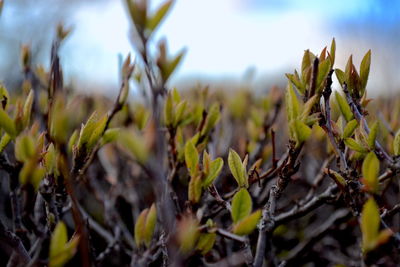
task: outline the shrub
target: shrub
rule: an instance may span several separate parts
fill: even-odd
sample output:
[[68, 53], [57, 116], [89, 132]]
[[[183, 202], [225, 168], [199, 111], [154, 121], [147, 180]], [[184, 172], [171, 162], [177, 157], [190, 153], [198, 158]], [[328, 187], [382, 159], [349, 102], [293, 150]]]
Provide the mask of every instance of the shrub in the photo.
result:
[[[129, 55], [123, 64], [120, 91], [114, 102], [99, 96], [81, 96], [64, 87], [58, 49], [70, 32], [59, 25], [52, 49], [50, 69], [46, 71], [31, 64], [29, 47], [23, 47], [21, 58], [25, 79], [22, 94], [10, 96], [5, 87], [0, 87], [1, 106], [0, 111], [0, 166], [2, 177], [0, 239], [2, 264], [12, 266], [41, 265], [58, 266], [77, 264], [84, 266], [201, 265], [231, 266], [244, 264], [258, 266], [269, 265], [290, 266], [311, 263], [318, 266], [335, 265], [357, 266], [379, 264], [395, 266], [398, 261], [399, 233], [391, 228], [399, 211], [397, 177], [399, 169], [400, 139], [398, 117], [398, 99], [368, 99], [366, 90], [371, 60], [371, 51], [367, 52], [358, 70], [350, 57], [344, 71], [334, 67], [336, 46], [335, 40], [317, 56], [307, 49], [304, 54], [300, 70], [287, 75], [288, 84], [284, 94], [277, 88], [259, 96], [250, 91], [212, 90], [206, 87], [182, 92], [168, 88], [168, 81], [184, 55], [184, 50], [174, 56], [169, 55], [165, 41], [160, 42], [155, 55], [148, 49], [154, 32], [174, 2], [168, 0], [153, 12], [149, 11], [146, 1], [126, 0], [132, 23], [138, 57], [133, 63]], [[134, 81], [144, 95], [141, 101], [128, 101], [129, 88]], [[333, 73], [337, 78], [342, 90], [332, 92]]]

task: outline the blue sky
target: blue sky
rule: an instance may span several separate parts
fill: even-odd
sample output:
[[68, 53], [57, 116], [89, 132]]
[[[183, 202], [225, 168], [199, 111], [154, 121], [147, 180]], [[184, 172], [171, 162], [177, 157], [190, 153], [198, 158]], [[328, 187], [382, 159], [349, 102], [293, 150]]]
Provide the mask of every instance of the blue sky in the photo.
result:
[[[330, 44], [332, 37], [336, 38], [338, 49], [338, 67], [344, 66], [349, 54], [354, 54], [355, 62], [359, 62], [366, 51], [371, 48], [373, 52], [371, 82], [373, 86], [385, 82], [387, 87], [394, 88], [400, 83], [399, 73], [388, 73], [387, 68], [398, 68], [400, 40], [400, 1], [368, 0], [336, 0], [332, 1], [302, 0], [177, 0], [171, 12], [159, 30], [155, 39], [166, 38], [173, 53], [185, 47], [189, 50], [172, 83], [176, 83], [187, 77], [197, 77], [207, 80], [226, 78], [240, 81], [248, 69], [256, 69], [256, 79], [266, 79], [278, 75], [284, 79], [283, 73], [299, 67], [303, 51], [309, 48], [317, 53], [326, 45]], [[65, 20], [66, 24], [74, 26], [74, 31], [63, 47], [63, 61], [67, 78], [81, 85], [97, 84], [101, 87], [117, 87], [118, 79], [118, 54], [124, 55], [133, 51], [129, 38], [129, 23], [122, 0], [101, 1], [97, 4], [92, 1], [80, 5]], [[152, 0], [153, 6], [157, 6], [162, 0]], [[7, 18], [7, 24], [13, 23], [11, 18]], [[7, 17], [7, 9], [2, 11]]]

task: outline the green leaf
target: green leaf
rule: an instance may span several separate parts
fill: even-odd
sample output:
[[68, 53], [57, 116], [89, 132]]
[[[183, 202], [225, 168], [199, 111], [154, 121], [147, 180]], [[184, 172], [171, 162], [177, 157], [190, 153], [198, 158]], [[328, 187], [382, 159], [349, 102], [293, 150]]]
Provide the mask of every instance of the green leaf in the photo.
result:
[[94, 111], [88, 119], [85, 125], [82, 126], [81, 129], [77, 146], [80, 149], [82, 149], [86, 147], [89, 142], [90, 139], [97, 126], [98, 120], [98, 116], [96, 111]]
[[172, 125], [172, 124], [174, 121], [173, 104], [173, 102], [171, 94], [168, 94], [168, 95], [165, 102], [164, 109], [164, 116], [165, 124], [168, 126]]
[[156, 224], [157, 218], [157, 213], [155, 204], [152, 204], [152, 205], [148, 213], [147, 214], [145, 223], [144, 236], [143, 236], [146, 246], [149, 247], [153, 236]]
[[103, 137], [102, 138], [102, 145], [103, 145], [116, 141], [118, 139], [120, 131], [120, 128], [110, 128], [112, 129], [107, 129], [104, 133]]
[[2, 137], [0, 141], [0, 153], [2, 153], [7, 145], [9, 144], [12, 139], [6, 132]]
[[243, 188], [235, 194], [232, 200], [232, 207], [231, 214], [233, 222], [236, 223], [246, 217], [251, 213], [252, 207], [252, 200], [250, 195], [247, 189]]
[[349, 147], [351, 149], [357, 152], [363, 153], [367, 153], [368, 151], [368, 149], [364, 147], [364, 146], [360, 144], [355, 140], [351, 138], [345, 138], [344, 141], [345, 145]]
[[35, 143], [33, 138], [31, 135], [23, 134], [16, 139], [15, 144], [15, 156], [17, 160], [21, 162], [25, 162], [29, 160], [35, 153]]
[[256, 227], [260, 219], [262, 214], [261, 210], [257, 210], [250, 215], [246, 217], [234, 225], [233, 229], [233, 233], [237, 234], [238, 235], [247, 235], [252, 233]]
[[146, 219], [149, 212], [149, 209], [144, 209], [139, 215], [136, 221], [134, 229], [135, 239], [136, 245], [139, 246], [143, 244], [144, 244], [145, 240], [146, 222]]
[[346, 77], [345, 73], [341, 70], [339, 69], [335, 69], [335, 73], [338, 80], [341, 86], [343, 87], [343, 85], [346, 81]]
[[95, 128], [93, 130], [88, 141], [87, 146], [88, 149], [91, 149], [95, 146], [102, 136], [105, 130], [108, 119], [108, 115], [106, 113], [100, 120], [96, 122]]
[[400, 155], [400, 130], [396, 133], [393, 143], [393, 147], [394, 153], [396, 156]]
[[377, 120], [372, 126], [370, 130], [370, 132], [368, 136], [367, 142], [370, 149], [375, 149], [375, 141], [378, 133], [379, 127], [379, 123]]
[[330, 54], [332, 65], [333, 66], [335, 61], [336, 47], [335, 37], [334, 39], [333, 37], [330, 50]]
[[185, 148], [185, 162], [191, 176], [192, 177], [196, 176], [196, 174], [198, 171], [198, 167], [199, 157], [198, 152], [192, 140], [190, 140], [186, 143]]
[[224, 163], [222, 159], [223, 158], [218, 158], [211, 162], [210, 166], [210, 170], [208, 174], [205, 178], [203, 182], [203, 187], [206, 188], [211, 185], [213, 181], [217, 178], [221, 171], [223, 167]]
[[301, 72], [302, 79], [303, 83], [308, 83], [307, 78], [306, 80], [307, 72], [311, 65], [312, 60], [310, 51], [309, 50], [305, 50], [302, 61]]
[[73, 237], [68, 243], [67, 241], [68, 237], [67, 236], [67, 230], [65, 224], [61, 221], [57, 223], [57, 224], [53, 233], [52, 234], [50, 242], [49, 263], [49, 267], [60, 267], [65, 265], [74, 255], [76, 251], [78, 245], [79, 237], [77, 236]]
[[377, 239], [379, 234], [380, 220], [379, 208], [373, 198], [369, 198], [364, 205], [362, 210], [361, 219], [362, 244], [363, 253], [366, 253], [371, 250], [375, 248]]
[[379, 184], [378, 177], [379, 173], [380, 163], [374, 152], [369, 152], [371, 153], [368, 153], [363, 162], [362, 169], [362, 174], [364, 178], [364, 182], [366, 185], [369, 192], [375, 193], [377, 192], [379, 188]]
[[72, 152], [73, 148], [73, 146], [75, 146], [77, 142], [79, 137], [78, 130], [75, 130], [72, 134], [70, 138], [69, 137], [68, 147], [68, 151], [71, 152]]
[[354, 119], [350, 121], [349, 121], [346, 126], [343, 132], [343, 136], [341, 137], [345, 138], [343, 139], [351, 137], [353, 134], [355, 130], [358, 126], [358, 122]]
[[127, 130], [120, 132], [119, 139], [119, 143], [120, 143], [122, 147], [126, 148], [131, 154], [133, 156], [142, 164], [146, 162], [149, 156], [149, 151], [145, 141], [144, 137], [134, 131], [125, 131]]
[[333, 170], [329, 170], [328, 173], [329, 175], [330, 173], [330, 177], [334, 179], [334, 180], [341, 188], [345, 188], [347, 183], [346, 182], [346, 181], [342, 175], [337, 172]]
[[207, 254], [212, 248], [213, 247], [216, 240], [216, 234], [214, 233], [203, 233], [205, 234], [200, 234], [196, 247], [196, 249], [200, 251], [203, 255]]
[[172, 0], [168, 0], [170, 1], [165, 1], [157, 10], [154, 15], [149, 18], [147, 22], [147, 28], [152, 32], [155, 30], [167, 13], [169, 9], [170, 9], [173, 2]]
[[33, 89], [31, 89], [27, 98], [24, 105], [23, 110], [23, 123], [24, 127], [27, 127], [29, 124], [32, 111], [32, 107], [34, 98], [34, 93]]
[[51, 237], [50, 248], [50, 258], [51, 258], [63, 251], [64, 247], [68, 240], [67, 231], [65, 224], [61, 221], [59, 222], [58, 222]]
[[15, 137], [16, 133], [16, 129], [15, 124], [14, 122], [2, 108], [0, 108], [0, 128], [4, 129], [11, 137]]
[[167, 63], [167, 65], [162, 68], [162, 76], [164, 81], [167, 81], [172, 74], [175, 70], [178, 65], [181, 61], [183, 57], [186, 53], [186, 49], [184, 49], [180, 52], [179, 52], [177, 56]]
[[184, 118], [184, 112], [186, 111], [187, 105], [187, 101], [183, 100], [185, 101], [182, 101], [176, 106], [174, 119], [173, 123], [174, 127], [178, 126], [182, 121]]
[[220, 107], [218, 103], [215, 103], [210, 107], [205, 124], [201, 132], [201, 136], [207, 136], [218, 122], [220, 118]]
[[202, 180], [200, 175], [195, 175], [197, 176], [192, 176], [190, 179], [188, 187], [188, 198], [190, 202], [194, 203], [194, 204], [199, 202], [201, 198], [202, 190]]
[[53, 143], [51, 143], [48, 148], [46, 153], [44, 157], [44, 163], [47, 173], [49, 173], [51, 174], [55, 172], [57, 160], [56, 162], [56, 152]]
[[318, 69], [318, 73], [316, 85], [317, 91], [318, 93], [321, 92], [323, 85], [323, 83], [327, 77], [331, 68], [331, 63], [329, 58], [325, 59], [327, 60], [322, 61], [319, 65]]
[[340, 93], [336, 91], [335, 94], [336, 100], [338, 105], [341, 112], [345, 118], [347, 122], [351, 121], [354, 117], [350, 107], [346, 100]]
[[194, 218], [190, 216], [186, 216], [182, 218], [182, 219], [179, 223], [176, 229], [177, 229], [178, 233], [178, 242], [180, 245], [180, 249], [182, 253], [186, 254], [192, 251], [192, 250], [195, 246], [198, 240], [200, 234], [198, 228], [198, 223], [195, 218]]
[[312, 109], [319, 100], [321, 98], [317, 95], [314, 95], [304, 104], [301, 116], [300, 115], [300, 120], [304, 122], [306, 121], [308, 117], [311, 112]]
[[371, 58], [371, 50], [369, 50], [365, 55], [361, 63], [360, 68], [360, 72], [361, 88], [361, 92], [362, 92], [361, 96], [362, 96], [367, 84], [368, 79], [370, 70]]
[[239, 155], [234, 150], [230, 149], [229, 152], [228, 159], [228, 163], [230, 170], [232, 174], [239, 186], [240, 187], [247, 187], [248, 185], [246, 171], [243, 165]]
[[288, 119], [288, 121], [291, 121], [297, 118], [299, 114], [299, 103], [296, 95], [290, 82], [287, 87], [286, 95], [285, 96], [286, 104], [286, 108]]
[[299, 120], [294, 120], [291, 124], [294, 132], [295, 136], [294, 135], [297, 145], [298, 146], [303, 143], [308, 139], [312, 132], [312, 130], [304, 123]]
[[286, 76], [289, 80], [297, 89], [301, 94], [304, 94], [305, 92], [305, 88], [300, 80], [299, 76], [298, 75], [296, 71], [295, 74], [291, 74], [287, 73], [285, 74]]

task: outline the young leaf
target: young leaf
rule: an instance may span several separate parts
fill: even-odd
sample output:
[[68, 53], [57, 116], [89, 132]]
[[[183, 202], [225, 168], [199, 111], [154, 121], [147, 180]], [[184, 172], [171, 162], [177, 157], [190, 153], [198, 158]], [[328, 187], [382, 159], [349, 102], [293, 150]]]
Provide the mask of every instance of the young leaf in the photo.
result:
[[67, 230], [65, 224], [61, 221], [59, 222], [58, 222], [51, 237], [50, 248], [50, 258], [51, 258], [62, 252], [65, 244], [67, 243], [68, 239], [67, 234]]
[[338, 105], [341, 112], [345, 118], [347, 122], [348, 122], [354, 118], [353, 114], [349, 105], [346, 100], [340, 93], [336, 91], [335, 94], [336, 100]]
[[134, 131], [125, 131], [127, 130], [123, 131], [119, 134], [119, 143], [125, 148], [142, 164], [146, 162], [149, 156], [149, 150], [147, 146], [143, 136], [140, 135]]
[[312, 130], [304, 123], [299, 120], [295, 120], [292, 122], [293, 124], [295, 136], [297, 143], [297, 145], [299, 145], [306, 141], [311, 134]]
[[151, 246], [150, 245], [151, 240], [153, 236], [154, 230], [156, 225], [157, 217], [156, 207], [153, 203], [146, 217], [144, 233], [144, 241], [147, 247]]
[[286, 101], [286, 108], [288, 119], [288, 121], [291, 121], [298, 117], [299, 113], [299, 103], [296, 95], [291, 84], [292, 83], [289, 83], [287, 89], [285, 97]]
[[178, 241], [180, 245], [180, 249], [182, 253], [186, 254], [190, 252], [195, 246], [198, 240], [199, 236], [198, 223], [196, 219], [190, 216], [184, 216], [180, 222], [179, 222], [177, 227], [178, 235]]
[[294, 74], [285, 73], [287, 74], [285, 74], [289, 80], [297, 89], [301, 94], [304, 94], [305, 92], [305, 88], [299, 78], [298, 75]]
[[96, 111], [94, 111], [88, 119], [86, 123], [87, 124], [82, 125], [79, 138], [77, 147], [80, 149], [82, 149], [87, 146], [87, 144], [89, 141], [93, 133], [97, 126], [98, 120], [98, 116]]
[[158, 9], [153, 16], [150, 17], [147, 22], [147, 28], [152, 32], [155, 30], [165, 16], [169, 9], [170, 9], [173, 2], [172, 0], [167, 0], [169, 1], [165, 1]]
[[349, 147], [351, 149], [357, 152], [363, 153], [367, 153], [368, 152], [367, 148], [366, 148], [362, 145], [357, 142], [357, 141], [352, 138], [345, 138], [344, 141], [345, 145]]
[[333, 38], [331, 45], [330, 52], [330, 56], [332, 64], [333, 67], [335, 60], [336, 49], [336, 45], [335, 38]]
[[358, 126], [358, 122], [354, 119], [350, 121], [349, 121], [346, 126], [343, 132], [342, 138], [343, 136], [344, 140], [346, 138], [348, 138], [352, 136], [355, 130]]
[[[361, 87], [361, 91], [364, 92], [366, 87], [369, 75], [370, 70], [371, 58], [371, 50], [369, 50], [365, 55], [361, 63], [360, 68], [360, 73]], [[362, 93], [361, 95], [363, 95]]]
[[2, 108], [0, 108], [0, 128], [4, 129], [11, 137], [15, 137], [16, 133], [16, 128], [14, 122]]
[[335, 73], [340, 85], [343, 87], [343, 85], [346, 81], [346, 75], [343, 71], [339, 69], [335, 69]]
[[104, 133], [103, 137], [102, 138], [101, 144], [104, 145], [113, 142], [118, 139], [120, 131], [120, 129], [118, 128], [110, 128], [112, 129], [107, 129]]
[[34, 93], [33, 89], [31, 89], [28, 95], [23, 108], [23, 123], [24, 127], [27, 127], [29, 125], [31, 114], [34, 97]]
[[252, 200], [250, 195], [247, 190], [247, 189], [243, 188], [235, 194], [232, 200], [232, 207], [231, 214], [233, 222], [236, 223], [246, 217], [251, 213], [252, 207]]
[[96, 123], [95, 127], [93, 130], [87, 143], [87, 148], [90, 149], [94, 148], [94, 147], [103, 134], [105, 130], [106, 124], [108, 119], [108, 115], [106, 114], [97, 122]]
[[33, 137], [31, 135], [23, 134], [16, 139], [15, 144], [15, 156], [18, 161], [23, 162], [28, 161], [35, 153], [35, 145]]
[[379, 183], [378, 178], [380, 165], [379, 161], [374, 152], [369, 152], [371, 153], [368, 153], [363, 162], [362, 169], [362, 173], [364, 178], [364, 182], [366, 183], [368, 191], [375, 193], [378, 191], [379, 187]]
[[247, 182], [246, 170], [245, 170], [239, 155], [234, 150], [230, 149], [229, 152], [228, 159], [228, 163], [230, 170], [232, 174], [239, 186], [240, 187], [247, 187], [248, 181]]
[[0, 143], [0, 153], [2, 153], [7, 145], [9, 144], [12, 139], [6, 132], [1, 138]]
[[215, 103], [210, 107], [205, 124], [201, 132], [201, 136], [206, 136], [211, 132], [212, 128], [216, 125], [220, 118], [220, 107], [218, 103]]
[[216, 234], [214, 233], [203, 233], [205, 234], [200, 234], [196, 247], [196, 249], [200, 251], [203, 255], [207, 254], [212, 248], [213, 247], [216, 240]]
[[53, 233], [52, 234], [50, 242], [49, 263], [49, 267], [61, 267], [65, 265], [74, 255], [76, 251], [78, 245], [79, 237], [77, 236], [73, 237], [68, 243], [67, 241], [68, 237], [67, 236], [67, 230], [65, 224], [61, 221], [57, 223], [57, 224]]
[[394, 153], [396, 156], [400, 155], [400, 130], [396, 133], [393, 143], [393, 147]]
[[242, 219], [242, 220], [235, 224], [232, 231], [236, 234], [239, 235], [247, 235], [253, 232], [257, 225], [260, 219], [262, 214], [261, 210], [257, 210], [250, 215]]
[[146, 219], [149, 212], [149, 209], [144, 209], [139, 215], [136, 221], [134, 229], [135, 239], [136, 245], [139, 246], [145, 242], [145, 237], [146, 223]]
[[174, 121], [173, 106], [173, 102], [171, 94], [167, 94], [169, 95], [166, 98], [166, 99], [164, 107], [164, 116], [165, 124], [168, 126], [172, 125], [172, 124]]
[[194, 177], [196, 174], [198, 170], [198, 165], [199, 159], [198, 152], [192, 140], [190, 140], [186, 143], [185, 148], [185, 162], [191, 176], [192, 177]]
[[373, 198], [369, 198], [364, 205], [362, 210], [361, 219], [362, 244], [362, 247], [364, 254], [371, 250], [375, 248], [377, 239], [379, 234], [380, 218], [379, 209], [376, 203]]
[[317, 90], [318, 94], [322, 89], [323, 83], [327, 77], [331, 68], [331, 63], [329, 58], [320, 63], [318, 69], [318, 73], [316, 85]]
[[370, 132], [368, 136], [367, 142], [370, 149], [375, 149], [375, 141], [378, 133], [379, 127], [379, 123], [377, 120], [372, 126], [370, 130]]
[[194, 203], [198, 203], [200, 200], [202, 192], [202, 182], [200, 174], [195, 176], [192, 176], [190, 179], [188, 187], [188, 198], [190, 202]]
[[203, 182], [203, 187], [206, 188], [211, 185], [213, 181], [217, 178], [223, 167], [224, 162], [223, 162], [222, 158], [218, 158], [213, 161], [212, 161], [210, 165], [210, 169], [208, 174], [205, 178]]

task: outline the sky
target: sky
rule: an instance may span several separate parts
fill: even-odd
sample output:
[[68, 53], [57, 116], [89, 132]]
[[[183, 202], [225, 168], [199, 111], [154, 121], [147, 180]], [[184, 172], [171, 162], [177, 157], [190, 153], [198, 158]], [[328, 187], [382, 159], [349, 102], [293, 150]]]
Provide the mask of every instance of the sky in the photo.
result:
[[[183, 48], [187, 48], [187, 53], [171, 84], [190, 78], [208, 81], [225, 79], [240, 80], [250, 71], [255, 71], [255, 79], [266, 80], [270, 77], [284, 79], [284, 73], [300, 67], [303, 50], [308, 49], [317, 53], [335, 37], [337, 44], [337, 67], [344, 67], [348, 55], [353, 54], [356, 63], [361, 61], [363, 54], [372, 49], [371, 87], [383, 85], [393, 91], [400, 82], [397, 68], [388, 72], [388, 68], [395, 68], [400, 57], [398, 52], [399, 44], [400, 1], [368, 0], [303, 1], [299, 0], [177, 0], [169, 14], [155, 36], [155, 43], [161, 38], [166, 38], [170, 49], [174, 54]], [[122, 0], [103, 1], [98, 2], [90, 1], [75, 8], [65, 20], [65, 24], [73, 26], [73, 32], [62, 49], [62, 60], [67, 77], [79, 85], [87, 86], [97, 84], [99, 88], [118, 87], [118, 55], [126, 55], [134, 51], [129, 40], [129, 20]], [[152, 0], [152, 6], [157, 6], [162, 0]], [[6, 22], [12, 23], [11, 16]], [[2, 13], [8, 13], [6, 7]]]

